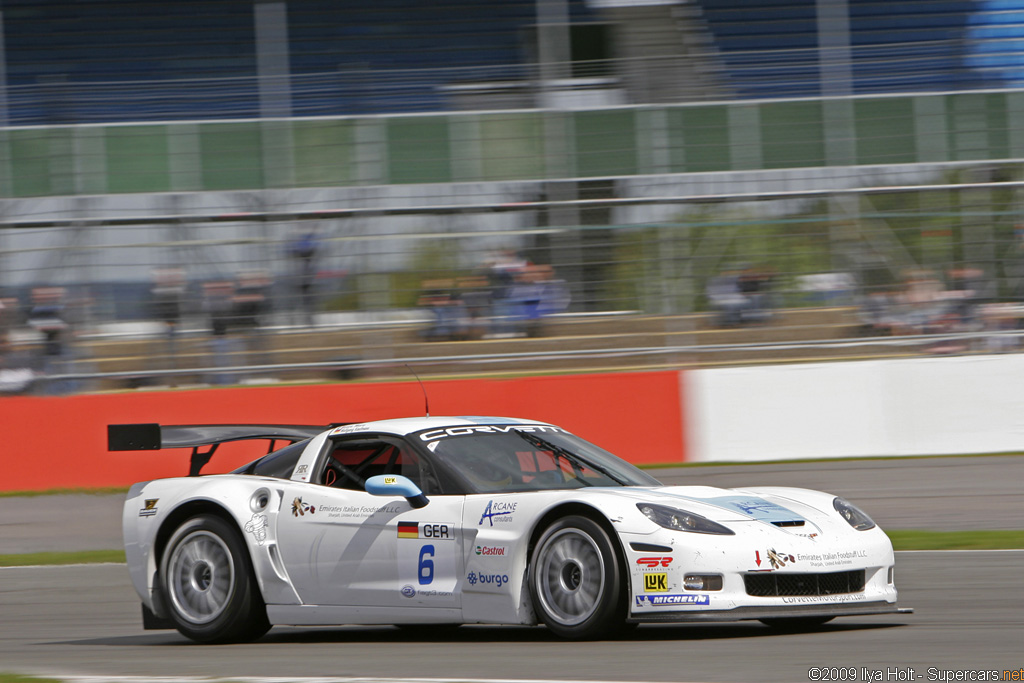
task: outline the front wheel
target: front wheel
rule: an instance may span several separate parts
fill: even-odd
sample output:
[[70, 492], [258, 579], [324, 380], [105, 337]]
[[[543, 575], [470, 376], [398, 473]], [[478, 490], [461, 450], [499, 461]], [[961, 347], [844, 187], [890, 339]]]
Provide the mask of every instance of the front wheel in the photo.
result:
[[593, 639], [607, 634], [624, 622], [626, 604], [621, 593], [622, 575], [612, 539], [602, 527], [590, 518], [573, 515], [556, 521], [544, 531], [537, 543], [531, 557], [529, 581], [534, 608], [540, 620], [557, 635], [571, 639]]
[[217, 516], [201, 515], [187, 520], [174, 532], [167, 545], [161, 562], [160, 576], [170, 615], [180, 633], [193, 640], [205, 643], [240, 642], [254, 640], [270, 629], [265, 607], [254, 580], [251, 559], [240, 535], [233, 525]]

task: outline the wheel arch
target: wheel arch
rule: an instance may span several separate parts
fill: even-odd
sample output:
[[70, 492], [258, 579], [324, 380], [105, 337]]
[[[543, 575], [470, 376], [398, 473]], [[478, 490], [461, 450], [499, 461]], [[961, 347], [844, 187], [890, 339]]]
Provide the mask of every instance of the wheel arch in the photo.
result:
[[[207, 514], [219, 517], [231, 525], [239, 534], [244, 539], [240, 525], [233, 515], [221, 505], [208, 499], [194, 499], [186, 502], [173, 510], [164, 520], [154, 540], [154, 558], [157, 568], [162, 563], [165, 550], [172, 535], [187, 519], [203, 514]], [[249, 544], [244, 544], [247, 550]]]
[[609, 536], [616, 554], [616, 558], [623, 576], [620, 599], [629, 601], [630, 597], [630, 585], [629, 574], [625, 551], [622, 542], [611, 521], [602, 512], [592, 505], [580, 502], [566, 502], [555, 506], [547, 511], [539, 518], [531, 531], [528, 545], [526, 549], [526, 557], [527, 575], [529, 573], [535, 547], [545, 530], [557, 519], [572, 515], [578, 515], [586, 517], [597, 523]]
[[[182, 504], [168, 514], [154, 538], [152, 559], [154, 568], [152, 587], [153, 612], [160, 618], [165, 618], [169, 615], [167, 597], [164, 593], [160, 572], [167, 546], [174, 533], [186, 520], [201, 515], [210, 515], [220, 518], [232, 527], [238, 534], [255, 572], [255, 561], [238, 521], [225, 507], [209, 499], [193, 499]], [[255, 581], [254, 590], [261, 592], [259, 581]]]

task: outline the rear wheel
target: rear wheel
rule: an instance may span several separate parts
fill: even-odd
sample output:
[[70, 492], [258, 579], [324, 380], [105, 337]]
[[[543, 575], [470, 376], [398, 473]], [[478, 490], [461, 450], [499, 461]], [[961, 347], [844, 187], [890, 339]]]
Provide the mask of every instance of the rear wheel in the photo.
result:
[[621, 593], [622, 575], [612, 539], [598, 523], [586, 517], [574, 515], [557, 520], [543, 532], [531, 556], [530, 573], [530, 587], [534, 608], [541, 621], [558, 636], [573, 639], [592, 639], [608, 634], [620, 626], [625, 619], [625, 603]]
[[161, 562], [160, 575], [168, 609], [177, 629], [188, 638], [205, 643], [238, 642], [253, 640], [261, 636], [270, 628], [264, 603], [255, 584], [251, 560], [240, 534], [231, 524], [217, 516], [201, 515], [187, 520], [174, 532], [167, 545]]

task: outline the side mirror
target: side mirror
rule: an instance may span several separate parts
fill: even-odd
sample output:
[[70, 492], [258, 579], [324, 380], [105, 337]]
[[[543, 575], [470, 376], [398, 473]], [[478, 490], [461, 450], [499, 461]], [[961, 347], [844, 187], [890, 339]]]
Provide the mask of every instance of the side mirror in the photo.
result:
[[372, 495], [379, 496], [404, 496], [413, 508], [421, 508], [426, 506], [429, 501], [416, 484], [406, 477], [399, 475], [376, 475], [366, 480], [365, 490]]

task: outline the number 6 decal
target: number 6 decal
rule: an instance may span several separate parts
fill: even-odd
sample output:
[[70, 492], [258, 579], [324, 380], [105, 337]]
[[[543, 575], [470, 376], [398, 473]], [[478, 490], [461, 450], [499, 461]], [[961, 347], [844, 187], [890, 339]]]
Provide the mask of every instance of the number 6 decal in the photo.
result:
[[418, 579], [419, 585], [428, 585], [433, 581], [434, 571], [434, 564], [432, 558], [434, 555], [435, 549], [433, 545], [423, 545], [419, 553], [418, 570]]

